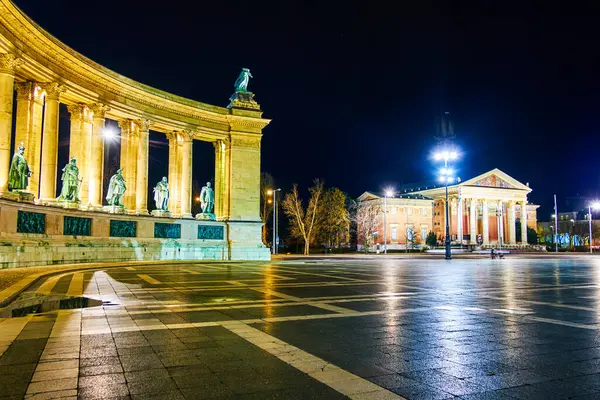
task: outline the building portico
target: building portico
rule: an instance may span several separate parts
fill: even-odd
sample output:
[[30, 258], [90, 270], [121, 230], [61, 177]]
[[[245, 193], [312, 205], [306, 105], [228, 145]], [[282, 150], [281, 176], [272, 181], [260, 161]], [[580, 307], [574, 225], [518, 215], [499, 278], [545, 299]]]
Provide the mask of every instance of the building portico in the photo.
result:
[[[527, 244], [527, 226], [535, 229], [537, 205], [528, 204], [527, 196], [531, 192], [531, 188], [498, 169], [495, 169], [473, 178], [448, 187], [448, 196], [450, 204], [450, 230], [453, 243], [468, 245], [508, 245]], [[433, 199], [433, 230], [438, 238], [442, 239], [445, 234], [445, 186], [433, 188], [414, 192]], [[519, 227], [520, 234], [517, 238], [517, 223]]]

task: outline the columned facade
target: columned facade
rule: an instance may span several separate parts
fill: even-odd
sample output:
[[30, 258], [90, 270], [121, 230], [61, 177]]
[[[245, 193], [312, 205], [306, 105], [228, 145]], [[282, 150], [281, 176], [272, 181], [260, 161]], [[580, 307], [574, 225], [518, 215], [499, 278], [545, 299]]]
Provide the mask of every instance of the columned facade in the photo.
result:
[[[160, 218], [185, 221], [192, 218], [192, 186], [193, 140], [212, 142], [215, 150], [214, 193], [214, 216], [194, 224], [215, 224], [224, 228], [223, 239], [228, 247], [221, 257], [233, 259], [266, 259], [270, 254], [261, 241], [261, 223], [259, 211], [261, 131], [269, 124], [251, 92], [235, 92], [226, 108], [185, 99], [136, 82], [103, 67], [70, 49], [34, 24], [10, 0], [0, 0], [0, 195], [2, 200], [31, 202], [40, 207], [52, 205], [48, 212], [61, 206], [84, 213], [114, 213], [118, 211], [107, 206], [103, 185], [106, 178], [104, 168], [104, 132], [107, 118], [118, 122], [120, 130], [120, 166], [127, 188], [122, 199], [124, 207], [117, 212], [131, 218]], [[169, 198], [168, 206], [170, 213], [148, 213], [156, 207], [148, 197], [149, 189], [148, 171], [150, 131], [168, 136], [169, 150], [168, 170]], [[74, 201], [69, 204], [56, 200], [62, 188], [55, 185], [64, 165], [58, 165], [59, 108], [61, 103], [66, 105], [70, 116], [69, 159], [75, 159], [79, 174], [79, 202]], [[11, 159], [22, 143], [25, 149], [24, 155], [32, 172], [24, 196], [10, 192], [8, 179]], [[202, 239], [214, 233], [198, 228], [196, 236], [187, 231], [182, 236]], [[13, 116], [13, 97], [16, 89], [17, 94], [16, 115]], [[12, 120], [16, 120], [14, 142], [12, 137]], [[211, 179], [211, 175], [199, 178], [203, 184]]]
[[[482, 175], [449, 187], [450, 215], [450, 232], [453, 244], [463, 244], [488, 246], [527, 245], [527, 226], [533, 226], [536, 222], [528, 219], [528, 215], [535, 215], [536, 205], [528, 204], [527, 195], [532, 191], [528, 186], [522, 184], [497, 168]], [[434, 200], [434, 215], [438, 216], [438, 222], [434, 222], [434, 231], [439, 241], [443, 241], [445, 236], [445, 220], [444, 216], [445, 188], [441, 187], [422, 189], [414, 192]], [[520, 224], [521, 232], [520, 237], [516, 236], [517, 224]]]

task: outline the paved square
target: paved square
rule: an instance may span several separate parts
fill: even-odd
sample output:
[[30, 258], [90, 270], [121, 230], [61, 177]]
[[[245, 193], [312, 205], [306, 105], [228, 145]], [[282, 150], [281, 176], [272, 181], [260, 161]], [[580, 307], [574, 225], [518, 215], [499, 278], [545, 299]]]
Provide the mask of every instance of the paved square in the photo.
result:
[[502, 260], [475, 258], [456, 259], [451, 262], [422, 258], [333, 259], [258, 263], [184, 263], [122, 267], [66, 273], [41, 280], [21, 295], [21, 299], [51, 295], [83, 296], [104, 301], [105, 306], [51, 311], [0, 320], [0, 398], [24, 398], [298, 399], [320, 398], [389, 399], [525, 399], [600, 398], [600, 257], [512, 257]]

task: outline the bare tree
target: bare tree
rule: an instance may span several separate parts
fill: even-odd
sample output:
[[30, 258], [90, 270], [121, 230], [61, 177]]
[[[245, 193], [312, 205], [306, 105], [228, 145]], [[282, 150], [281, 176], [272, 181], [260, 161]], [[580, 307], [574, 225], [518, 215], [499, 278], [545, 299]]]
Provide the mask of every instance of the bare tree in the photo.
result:
[[298, 186], [294, 184], [292, 191], [286, 194], [282, 204], [283, 211], [288, 217], [290, 221], [290, 232], [291, 236], [304, 241], [304, 254], [308, 256], [310, 249], [310, 245], [314, 240], [315, 234], [318, 229], [321, 207], [321, 199], [323, 192], [323, 181], [316, 179], [313, 186], [309, 189], [310, 199], [307, 208], [305, 210], [298, 192]]
[[[269, 190], [275, 189], [274, 185], [274, 179], [272, 175], [266, 172], [262, 172], [260, 178], [260, 198], [261, 206], [260, 213], [261, 221], [263, 222], [262, 233], [262, 239], [264, 244], [267, 245], [267, 222], [269, 217], [273, 210], [273, 204], [271, 196], [269, 194]], [[272, 196], [276, 195], [273, 191]]]
[[356, 225], [357, 233], [357, 241], [360, 242], [362, 241], [364, 246], [365, 252], [368, 252], [372, 233], [381, 225], [382, 212], [380, 204], [374, 201], [353, 201], [351, 205], [351, 210], [350, 217], [352, 222]]

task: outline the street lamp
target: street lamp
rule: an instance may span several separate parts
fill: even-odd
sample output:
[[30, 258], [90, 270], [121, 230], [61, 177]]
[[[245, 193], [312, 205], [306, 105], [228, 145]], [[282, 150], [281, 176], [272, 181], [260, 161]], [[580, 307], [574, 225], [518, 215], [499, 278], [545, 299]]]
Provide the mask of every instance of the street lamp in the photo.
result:
[[[272, 254], [277, 254], [278, 252], [279, 237], [278, 234], [278, 214], [277, 201], [277, 197], [276, 193], [282, 191], [279, 187], [278, 189], [270, 189], [266, 192], [269, 196], [273, 196], [273, 222], [272, 245]], [[268, 203], [271, 204], [271, 199], [268, 199]]]
[[589, 225], [589, 237], [590, 251], [591, 255], [593, 252], [593, 248], [592, 243], [593, 245], [592, 226], [592, 209], [596, 210], [600, 208], [600, 201], [594, 201], [588, 205]]
[[393, 197], [394, 195], [394, 190], [390, 188], [386, 188], [384, 192], [384, 224], [383, 228], [384, 246], [384, 254], [387, 254], [387, 221], [386, 217], [387, 213], [387, 198], [389, 197]]
[[455, 151], [446, 150], [434, 153], [434, 159], [437, 161], [443, 161], [444, 165], [439, 172], [439, 181], [445, 185], [445, 206], [446, 224], [445, 235], [445, 259], [450, 260], [451, 258], [451, 247], [449, 223], [449, 214], [448, 191], [448, 185], [454, 182], [455, 178], [453, 169], [448, 166], [448, 162], [458, 159], [458, 153]]

